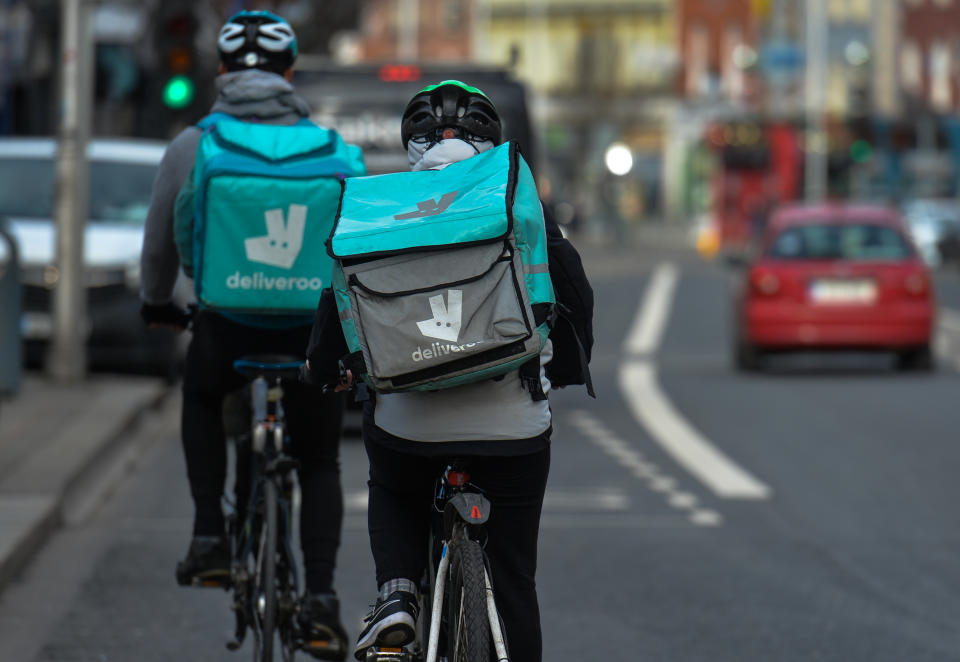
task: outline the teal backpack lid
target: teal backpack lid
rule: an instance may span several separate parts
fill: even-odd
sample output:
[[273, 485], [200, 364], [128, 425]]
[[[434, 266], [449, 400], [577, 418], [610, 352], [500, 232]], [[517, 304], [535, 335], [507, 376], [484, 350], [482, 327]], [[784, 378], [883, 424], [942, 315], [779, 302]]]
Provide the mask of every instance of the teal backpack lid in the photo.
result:
[[495, 148], [441, 169], [348, 178], [344, 183], [340, 209], [334, 229], [327, 241], [327, 251], [335, 258], [397, 253], [405, 250], [496, 241], [505, 237], [511, 230], [513, 197], [516, 184], [516, 143], [505, 143]]
[[336, 149], [339, 136], [329, 129], [312, 125], [295, 125], [285, 126], [279, 131], [275, 125], [256, 124], [235, 121], [217, 123], [216, 128], [218, 138], [229, 145], [230, 149], [255, 152], [259, 157], [275, 161], [286, 160], [313, 154], [320, 150], [328, 149], [332, 152]]

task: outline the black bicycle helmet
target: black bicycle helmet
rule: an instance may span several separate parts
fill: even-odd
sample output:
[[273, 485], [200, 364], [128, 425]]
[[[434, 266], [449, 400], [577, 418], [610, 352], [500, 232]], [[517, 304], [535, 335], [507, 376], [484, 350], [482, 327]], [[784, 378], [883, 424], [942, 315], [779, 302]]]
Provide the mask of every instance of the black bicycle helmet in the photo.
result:
[[411, 139], [423, 139], [428, 142], [439, 142], [443, 129], [452, 128], [458, 136], [472, 142], [489, 140], [496, 144], [502, 143], [502, 129], [499, 116], [492, 102], [481, 90], [456, 80], [447, 80], [425, 87], [415, 94], [406, 107], [401, 121], [401, 138], [405, 150]]
[[241, 11], [228, 19], [221, 29], [218, 38], [218, 50], [220, 59], [227, 71], [233, 71], [256, 68], [282, 74], [293, 65], [298, 53], [297, 39], [293, 30], [289, 23], [280, 17], [268, 11]]

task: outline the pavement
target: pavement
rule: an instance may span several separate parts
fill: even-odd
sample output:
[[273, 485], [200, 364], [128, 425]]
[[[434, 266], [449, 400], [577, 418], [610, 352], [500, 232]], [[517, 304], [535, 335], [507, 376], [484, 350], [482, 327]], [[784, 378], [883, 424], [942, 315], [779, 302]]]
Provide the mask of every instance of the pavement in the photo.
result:
[[30, 562], [33, 556], [55, 531], [67, 521], [70, 509], [76, 509], [96, 483], [106, 481], [104, 469], [114, 462], [127, 439], [145, 413], [160, 406], [175, 389], [161, 379], [134, 376], [92, 375], [76, 385], [59, 384], [39, 374], [27, 373], [17, 394], [0, 402], [0, 592]]

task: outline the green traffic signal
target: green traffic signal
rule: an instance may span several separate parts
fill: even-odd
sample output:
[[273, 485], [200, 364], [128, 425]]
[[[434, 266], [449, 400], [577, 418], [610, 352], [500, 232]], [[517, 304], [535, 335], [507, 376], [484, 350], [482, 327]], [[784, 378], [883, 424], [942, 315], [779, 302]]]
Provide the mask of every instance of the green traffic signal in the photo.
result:
[[854, 163], [863, 163], [867, 161], [871, 158], [873, 150], [872, 145], [867, 140], [859, 139], [850, 144], [850, 157]]
[[169, 79], [165, 85], [163, 90], [162, 97], [164, 105], [172, 109], [178, 110], [189, 106], [195, 96], [195, 84], [188, 76], [182, 75], [176, 75]]

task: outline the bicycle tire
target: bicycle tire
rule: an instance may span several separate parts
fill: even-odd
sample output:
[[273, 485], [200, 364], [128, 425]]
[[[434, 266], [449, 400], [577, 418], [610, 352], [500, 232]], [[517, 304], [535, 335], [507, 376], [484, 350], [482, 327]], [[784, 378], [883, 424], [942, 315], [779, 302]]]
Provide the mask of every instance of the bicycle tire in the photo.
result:
[[276, 571], [276, 552], [278, 533], [278, 503], [277, 486], [273, 479], [268, 478], [263, 481], [264, 517], [260, 545], [261, 553], [257, 561], [257, 574], [254, 586], [254, 603], [253, 607], [259, 618], [260, 644], [259, 651], [255, 650], [254, 662], [273, 662], [273, 649], [277, 610]]
[[477, 542], [465, 539], [457, 542], [451, 550], [447, 631], [448, 659], [452, 662], [490, 662], [491, 639], [487, 609], [483, 551]]

